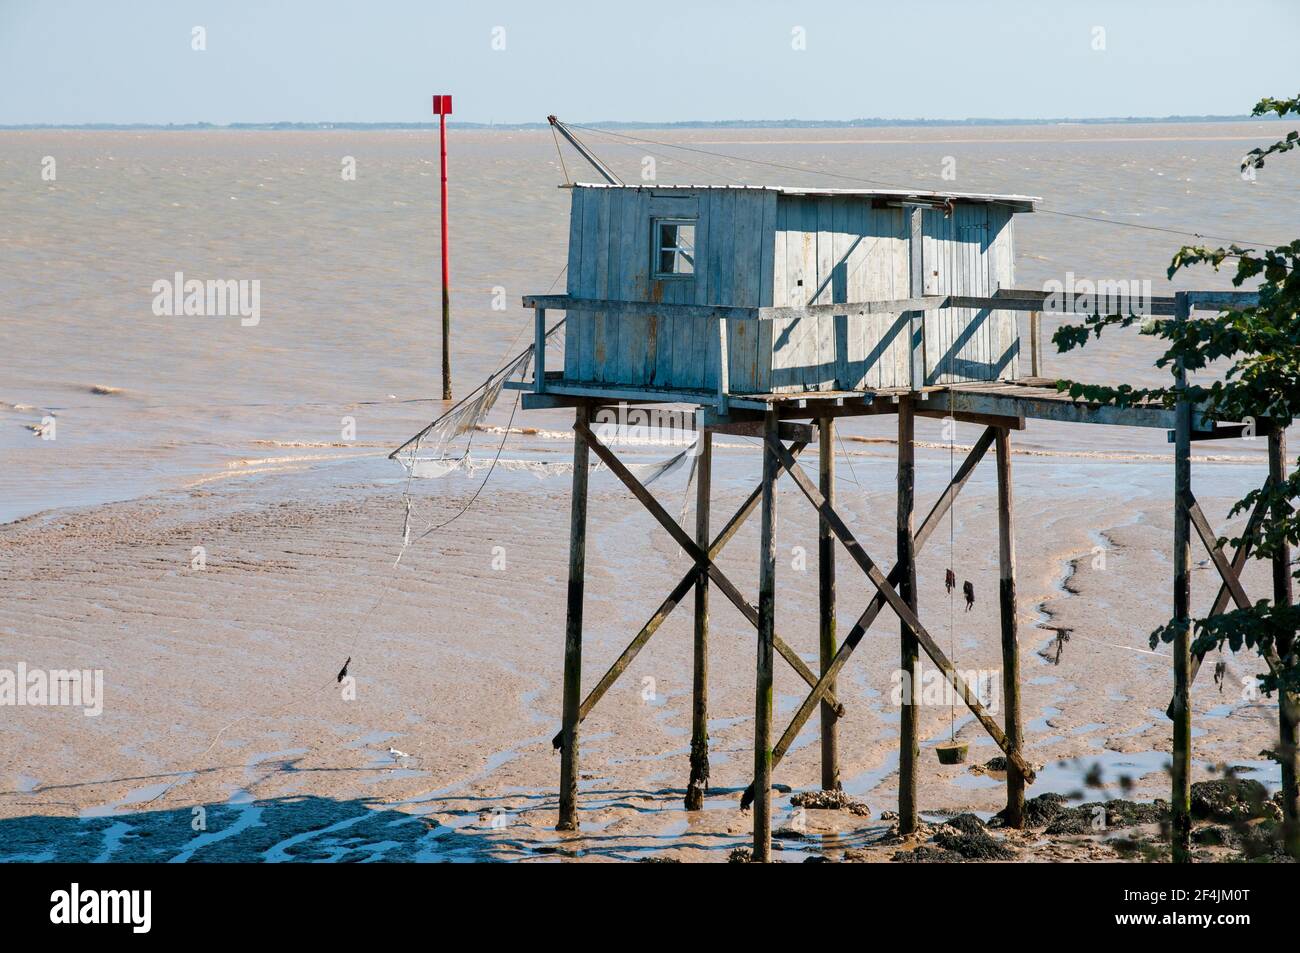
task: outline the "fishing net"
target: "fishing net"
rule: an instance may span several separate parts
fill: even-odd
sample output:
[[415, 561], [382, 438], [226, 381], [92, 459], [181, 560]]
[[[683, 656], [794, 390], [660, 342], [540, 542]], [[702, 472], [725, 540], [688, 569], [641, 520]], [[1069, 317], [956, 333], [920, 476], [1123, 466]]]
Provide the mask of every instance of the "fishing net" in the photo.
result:
[[[511, 361], [496, 371], [458, 404], [407, 440], [389, 455], [407, 470], [409, 477], [423, 479], [442, 477], [454, 471], [475, 469], [470, 457], [473, 433], [483, 429], [485, 421], [498, 401], [507, 382], [513, 379], [527, 380], [533, 361], [534, 346], [529, 346]], [[646, 485], [679, 471], [689, 462], [688, 488], [693, 479], [699, 439], [664, 461], [647, 464], [629, 464], [629, 468]], [[557, 332], [564, 322], [560, 320], [546, 335], [548, 349], [558, 341]], [[453, 452], [453, 443], [466, 434], [472, 435], [462, 451]], [[503, 436], [510, 435], [508, 425]], [[624, 436], [617, 427], [620, 438]]]
[[534, 347], [530, 346], [512, 361], [492, 374], [488, 379], [448, 412], [435, 420], [396, 449], [390, 456], [404, 466], [411, 475], [424, 478], [441, 476], [455, 469], [468, 455], [470, 447], [466, 446], [464, 454], [454, 459], [449, 452], [451, 444], [460, 436], [473, 432], [481, 426], [497, 402], [507, 381], [517, 377], [524, 380], [532, 364]]
[[[410, 480], [442, 477], [458, 469], [473, 470], [471, 455], [473, 433], [483, 428], [484, 422], [497, 402], [507, 382], [515, 378], [526, 380], [533, 363], [534, 347], [530, 346], [493, 374], [453, 408], [432, 422], [388, 455], [407, 470], [407, 487], [403, 494], [405, 505], [401, 549], [394, 564], [399, 563], [414, 538], [423, 538], [458, 518], [477, 500], [496, 466], [510, 434], [514, 418], [514, 410], [502, 432], [503, 436], [482, 483], [466, 505], [448, 519], [430, 524], [415, 537], [413, 501], [410, 491]], [[645, 486], [684, 468], [689, 461], [690, 467], [686, 483], [686, 501], [695, 476], [699, 444], [698, 436], [691, 444], [666, 460], [655, 463], [628, 465]], [[463, 451], [453, 455], [452, 448], [457, 438], [470, 433]], [[563, 321], [547, 332], [548, 345]], [[684, 521], [687, 503], [684, 499], [680, 521]]]

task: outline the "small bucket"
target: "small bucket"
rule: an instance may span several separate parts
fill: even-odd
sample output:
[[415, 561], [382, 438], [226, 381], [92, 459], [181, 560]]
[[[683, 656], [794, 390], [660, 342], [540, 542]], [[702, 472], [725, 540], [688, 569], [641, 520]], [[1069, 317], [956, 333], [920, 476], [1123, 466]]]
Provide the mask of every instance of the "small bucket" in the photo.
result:
[[951, 741], [936, 745], [935, 750], [940, 763], [946, 765], [960, 764], [966, 762], [968, 751], [968, 743], [961, 741]]

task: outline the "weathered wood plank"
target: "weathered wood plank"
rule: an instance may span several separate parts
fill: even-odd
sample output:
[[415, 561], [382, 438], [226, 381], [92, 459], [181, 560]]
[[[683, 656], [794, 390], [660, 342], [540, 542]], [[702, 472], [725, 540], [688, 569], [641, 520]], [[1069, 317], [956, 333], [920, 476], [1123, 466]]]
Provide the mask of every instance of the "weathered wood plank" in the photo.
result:
[[1174, 411], [1159, 407], [1113, 407], [1072, 401], [1066, 396], [1037, 397], [1012, 393], [995, 393], [978, 390], [967, 384], [956, 384], [947, 389], [930, 392], [924, 397], [927, 407], [999, 416], [1024, 416], [1028, 418], [1073, 422], [1168, 429], [1174, 424]]
[[[704, 571], [703, 565], [695, 564], [684, 575], [594, 687], [581, 704], [578, 715], [579, 723], [583, 722], [616, 681], [630, 666], [644, 646], [693, 587]], [[762, 488], [761, 482], [736, 511], [712, 542], [707, 551], [711, 559], [716, 557], [744, 524], [760, 503]], [[791, 454], [797, 457], [806, 447], [807, 443], [797, 442], [791, 448]], [[559, 749], [563, 742], [563, 731], [552, 738], [553, 748]], [[842, 706], [835, 702], [838, 711], [842, 713]]]
[[667, 310], [686, 316], [705, 319], [723, 317], [738, 320], [756, 320], [762, 309], [711, 305], [675, 304], [665, 305], [647, 301], [584, 299], [560, 295], [529, 295], [522, 298], [524, 306], [530, 308], [541, 306], [551, 309], [581, 308], [603, 310], [619, 317], [654, 314]]
[[[1183, 398], [1178, 402], [1175, 412], [1176, 427], [1174, 497], [1174, 555], [1173, 624], [1175, 628], [1173, 651], [1174, 684], [1171, 782], [1171, 852], [1174, 863], [1191, 862], [1191, 839], [1190, 773], [1191, 769], [1190, 640], [1191, 619], [1190, 602], [1190, 575], [1191, 565], [1190, 516], [1186, 504], [1191, 491], [1191, 405]], [[1176, 366], [1177, 387], [1184, 390], [1188, 380], [1181, 359]], [[1178, 295], [1178, 321], [1186, 320], [1189, 313], [1185, 296]]]
[[[1277, 748], [1281, 772], [1281, 796], [1283, 815], [1283, 838], [1286, 849], [1291, 857], [1300, 860], [1300, 692], [1285, 691], [1279, 693], [1279, 740]], [[1284, 537], [1278, 545], [1272, 560], [1273, 604], [1283, 608], [1294, 604], [1290, 544]], [[1276, 486], [1287, 478], [1286, 430], [1278, 429], [1269, 434], [1269, 480]], [[1279, 635], [1276, 648], [1277, 656], [1288, 658], [1294, 649], [1295, 633], [1289, 632]]]
[[[926, 294], [926, 267], [924, 254], [923, 209], [913, 207], [909, 214], [909, 296], [918, 297]], [[912, 311], [909, 320], [909, 346], [910, 386], [915, 391], [925, 383], [924, 312]]]
[[[594, 258], [591, 296], [603, 299], [617, 297], [617, 291], [610, 285], [611, 269], [610, 247], [614, 230], [610, 223], [618, 220], [610, 215], [613, 203], [620, 196], [617, 192], [607, 191], [598, 205], [595, 233], [592, 237], [592, 248], [588, 249], [584, 241], [584, 255]], [[591, 313], [583, 323], [582, 338], [582, 350], [579, 365], [579, 380], [595, 380], [597, 362], [595, 339], [595, 327], [599, 313]]]
[[[587, 193], [583, 202], [582, 252], [580, 261], [579, 284], [583, 290], [580, 297], [603, 299], [599, 289], [603, 287], [605, 277], [601, 272], [601, 248], [608, 248], [608, 231], [602, 231], [602, 219], [608, 229], [608, 210], [610, 201], [617, 198], [617, 192]], [[597, 310], [584, 308], [579, 310], [575, 376], [580, 380], [590, 380], [589, 374], [595, 375], [594, 346], [594, 327]]]
[[[835, 538], [825, 518], [819, 516], [818, 546], [819, 600], [819, 651], [820, 671], [823, 676], [833, 662], [837, 649], [835, 554]], [[837, 716], [829, 704], [822, 702], [820, 714], [821, 753], [821, 785], [823, 790], [839, 790], [841, 786], [838, 753]], [[819, 422], [819, 490], [830, 508], [835, 506], [835, 426], [832, 418], [821, 418]], [[829, 686], [832, 693], [836, 688], [833, 681]]]
[[1017, 752], [1011, 749], [1003, 732], [930, 635], [915, 613], [895, 590], [837, 513], [827, 505], [817, 489], [780, 443], [769, 441], [783, 467], [819, 514], [824, 514], [834, 534], [897, 616], [904, 627], [914, 634], [917, 641], [993, 740], [1022, 772], [1027, 781], [1032, 781], [1036, 774]]
[[[708, 576], [697, 572], [694, 595], [692, 674], [692, 727], [690, 751], [690, 773], [684, 802], [686, 810], [702, 810], [709, 783], [708, 688], [708, 667], [709, 602]], [[701, 443], [696, 465], [696, 543], [702, 548], [710, 548], [710, 523], [712, 435], [703, 431], [699, 437]]]
[[577, 798], [579, 771], [579, 709], [581, 697], [581, 671], [588, 479], [589, 474], [588, 431], [584, 434], [589, 416], [589, 408], [579, 408], [576, 414], [571, 504], [570, 550], [565, 636], [562, 717], [561, 770], [557, 830], [568, 831], [578, 830]]
[[[571, 207], [566, 285], [567, 295], [559, 296], [566, 304], [532, 304], [525, 302], [524, 307], [535, 307], [566, 308], [569, 298], [582, 298], [587, 290], [582, 284], [584, 203], [588, 191], [574, 188], [571, 192]], [[578, 379], [581, 347], [582, 327], [585, 317], [580, 309], [574, 308], [566, 315], [564, 357], [564, 374], [567, 379]]]
[[[918, 824], [917, 763], [919, 755], [919, 695], [918, 688], [919, 632], [904, 622], [900, 627], [900, 675], [903, 685], [900, 713], [899, 741], [898, 832], [904, 836], [915, 832]], [[897, 598], [913, 617], [917, 610], [916, 543], [914, 532], [914, 490], [915, 486], [913, 401], [910, 397], [902, 397], [898, 407], [896, 561], [899, 573]]]
[[534, 314], [534, 353], [533, 357], [534, 373], [533, 387], [535, 393], [544, 393], [546, 384], [546, 345], [545, 308], [537, 307]]
[[[996, 441], [999, 531], [999, 592], [1003, 678], [1004, 722], [1008, 744], [1019, 752], [1023, 744], [1020, 685], [1020, 659], [1018, 635], [1018, 616], [1011, 445], [1009, 430], [998, 428]], [[1024, 823], [1025, 780], [1013, 764], [1008, 762], [1007, 781], [1007, 805], [1004, 816], [1007, 827], [1022, 828]]]
[[[835, 658], [796, 712], [773, 751], [773, 765], [778, 764], [797, 736], [885, 605], [884, 594], [877, 592], [837, 650]], [[946, 488], [929, 512], [915, 536], [916, 552], [920, 551], [938, 526], [993, 442], [995, 433], [993, 428], [987, 428], [957, 470]], [[889, 586], [897, 587], [902, 577], [902, 567], [895, 563], [888, 577]], [[753, 798], [752, 784], [742, 796], [741, 806], [744, 810]]]
[[[724, 573], [677, 523], [675, 519], [634, 476], [631, 472], [595, 435], [586, 425], [579, 425], [577, 429], [582, 433], [591, 449], [633, 494], [687, 554], [698, 563], [704, 565], [713, 583], [757, 630], [759, 623], [758, 609], [752, 606]], [[807, 684], [816, 686], [818, 679], [796, 652], [778, 636], [773, 635], [773, 646]]]
[[773, 411], [766, 416], [763, 462], [763, 481], [759, 578], [759, 616], [756, 670], [754, 754], [754, 784], [756, 795], [753, 814], [753, 862], [769, 862], [771, 850], [771, 782], [773, 766], [771, 742], [773, 707], [773, 646], [774, 642], [777, 509], [776, 481], [780, 473], [780, 464], [775, 452], [780, 445], [777, 430], [779, 420]]
[[1238, 572], [1234, 570], [1219, 545], [1217, 537], [1196, 500], [1189, 491], [1182, 504], [1187, 511], [1189, 519], [1201, 540], [1230, 595], [1238, 608], [1249, 608], [1252, 604], [1241, 583]]

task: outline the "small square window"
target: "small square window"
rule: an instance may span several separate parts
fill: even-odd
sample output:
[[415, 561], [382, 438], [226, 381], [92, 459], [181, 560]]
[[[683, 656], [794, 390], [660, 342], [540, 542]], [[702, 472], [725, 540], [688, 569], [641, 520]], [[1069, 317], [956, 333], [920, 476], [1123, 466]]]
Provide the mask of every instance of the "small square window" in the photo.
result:
[[693, 276], [695, 256], [695, 219], [656, 219], [653, 228], [654, 252], [653, 275], [655, 279]]

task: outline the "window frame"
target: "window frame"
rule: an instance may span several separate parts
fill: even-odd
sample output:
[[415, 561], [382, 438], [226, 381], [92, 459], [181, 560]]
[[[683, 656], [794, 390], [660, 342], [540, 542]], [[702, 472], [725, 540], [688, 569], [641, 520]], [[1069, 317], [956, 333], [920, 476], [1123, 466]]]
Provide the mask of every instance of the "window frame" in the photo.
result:
[[[696, 267], [698, 263], [698, 247], [695, 240], [698, 230], [698, 217], [676, 216], [662, 216], [651, 218], [651, 278], [656, 281], [671, 280], [693, 280], [696, 275]], [[660, 269], [661, 254], [670, 247], [675, 253], [674, 261], [682, 252], [680, 245], [664, 246], [662, 242], [662, 229], [663, 225], [690, 226], [692, 230], [691, 257], [691, 272], [665, 272]]]

